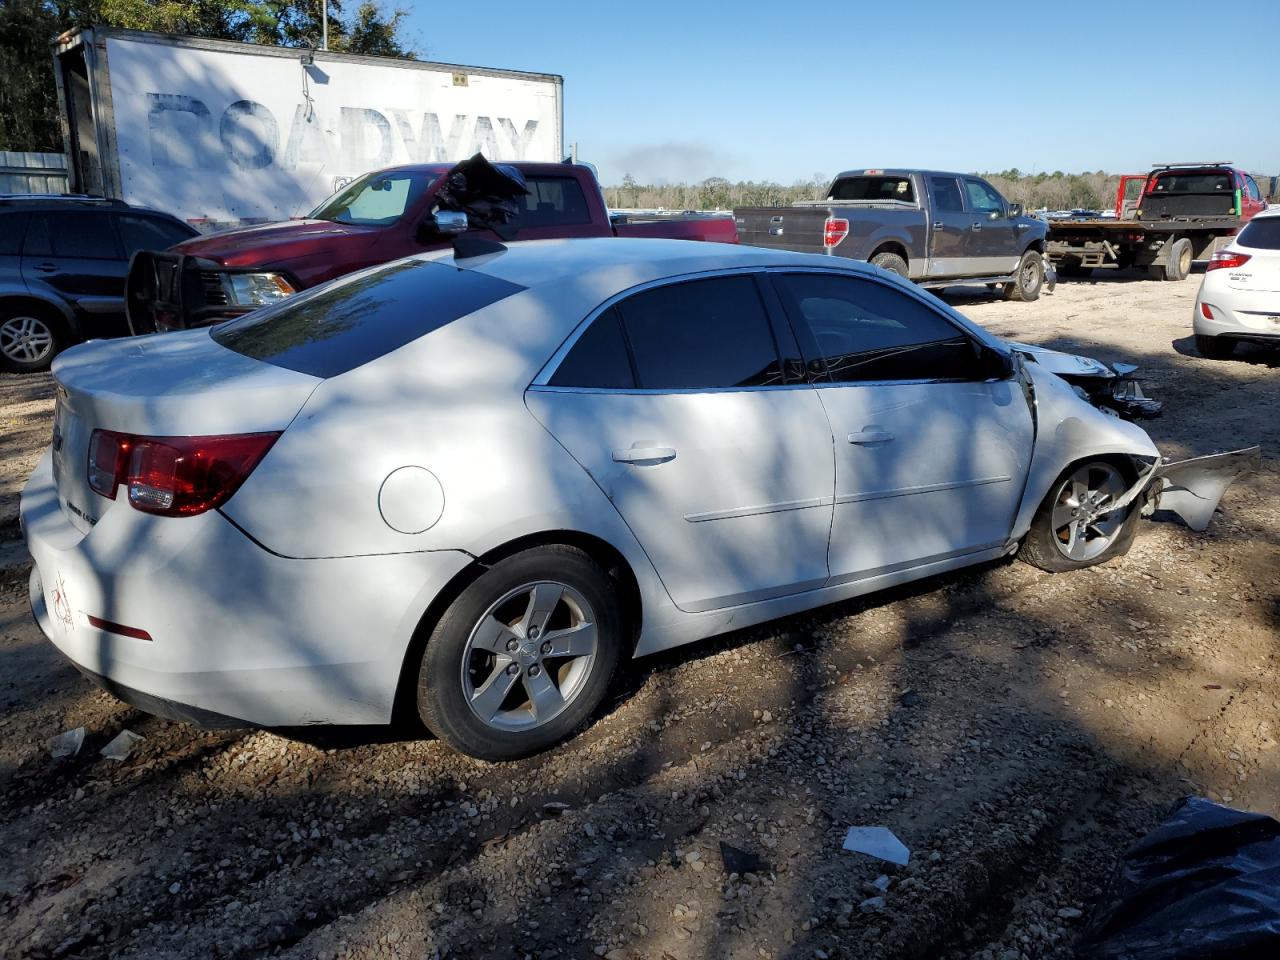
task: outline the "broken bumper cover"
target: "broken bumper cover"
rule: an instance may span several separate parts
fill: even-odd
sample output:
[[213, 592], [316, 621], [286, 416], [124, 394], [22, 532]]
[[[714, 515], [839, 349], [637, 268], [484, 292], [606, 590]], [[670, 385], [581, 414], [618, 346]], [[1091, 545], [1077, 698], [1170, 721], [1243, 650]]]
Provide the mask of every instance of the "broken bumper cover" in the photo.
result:
[[1081, 397], [1100, 409], [1126, 419], [1147, 419], [1161, 416], [1163, 403], [1145, 395], [1133, 364], [1115, 363], [1110, 366], [1096, 359], [1016, 342], [1009, 342], [1009, 346], [1023, 356], [1060, 377], [1072, 386]]
[[1105, 514], [1124, 508], [1141, 497], [1149, 509], [1144, 508], [1144, 516], [1158, 509], [1168, 510], [1179, 515], [1190, 528], [1198, 532], [1206, 529], [1226, 489], [1239, 477], [1258, 470], [1261, 465], [1261, 450], [1258, 445], [1248, 448], [1170, 463], [1158, 458], [1122, 496], [1112, 503]]

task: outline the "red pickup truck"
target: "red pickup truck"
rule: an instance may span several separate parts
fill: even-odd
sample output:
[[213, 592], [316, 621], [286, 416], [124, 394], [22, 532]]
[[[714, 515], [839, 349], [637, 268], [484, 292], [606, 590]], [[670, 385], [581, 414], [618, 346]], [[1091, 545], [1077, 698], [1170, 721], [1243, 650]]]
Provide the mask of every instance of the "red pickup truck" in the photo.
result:
[[202, 326], [237, 316], [350, 272], [417, 253], [443, 248], [459, 237], [508, 240], [616, 236], [670, 238], [738, 243], [733, 218], [697, 215], [636, 220], [610, 216], [593, 170], [585, 165], [566, 163], [492, 164], [478, 155], [460, 163], [403, 166], [373, 172], [351, 182], [302, 219], [238, 229], [191, 239], [162, 252], [139, 252], [133, 256], [126, 285], [126, 303], [131, 331], [137, 334]]

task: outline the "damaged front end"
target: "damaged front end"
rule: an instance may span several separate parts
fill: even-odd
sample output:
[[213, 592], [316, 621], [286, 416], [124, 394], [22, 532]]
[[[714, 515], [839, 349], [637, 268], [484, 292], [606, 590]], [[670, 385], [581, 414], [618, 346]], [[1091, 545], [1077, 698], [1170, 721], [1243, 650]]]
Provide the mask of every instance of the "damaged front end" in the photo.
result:
[[1129, 420], [1148, 419], [1160, 416], [1164, 403], [1146, 396], [1141, 386], [1141, 378], [1135, 376], [1136, 364], [1116, 363], [1109, 366], [1095, 359], [1026, 344], [1010, 342], [1008, 345], [1025, 359], [1037, 364], [1070, 384], [1077, 394], [1105, 413]]
[[1180, 516], [1190, 529], [1199, 532], [1206, 529], [1225, 491], [1238, 477], [1258, 470], [1261, 465], [1261, 451], [1259, 445], [1248, 448], [1173, 462], [1157, 458], [1140, 471], [1139, 479], [1121, 496], [1098, 512], [1099, 517], [1125, 508], [1136, 500], [1142, 500], [1142, 516], [1150, 516], [1157, 510], [1168, 510]]

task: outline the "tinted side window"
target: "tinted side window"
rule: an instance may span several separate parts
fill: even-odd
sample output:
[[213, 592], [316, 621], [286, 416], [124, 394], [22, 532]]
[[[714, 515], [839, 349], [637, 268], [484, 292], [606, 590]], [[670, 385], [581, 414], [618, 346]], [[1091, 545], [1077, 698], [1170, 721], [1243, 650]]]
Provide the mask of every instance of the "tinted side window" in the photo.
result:
[[958, 183], [954, 178], [936, 178], [931, 178], [930, 183], [936, 209], [941, 211], [956, 212], [962, 212], [964, 208], [962, 197]]
[[566, 355], [548, 383], [554, 386], [611, 389], [630, 389], [636, 387], [627, 348], [616, 312], [610, 309], [594, 320]]
[[1256, 182], [1252, 176], [1245, 175], [1245, 181], [1246, 189], [1251, 199], [1256, 200], [1261, 200], [1262, 198], [1260, 190]]
[[53, 255], [59, 257], [119, 260], [124, 258], [109, 217], [100, 213], [86, 212], [50, 212], [46, 216], [53, 248]]
[[639, 387], [648, 389], [721, 388], [782, 384], [783, 380], [770, 325], [754, 281], [750, 276], [731, 276], [675, 284], [641, 292], [622, 302], [618, 308], [633, 355]]
[[30, 219], [22, 249], [24, 257], [45, 257], [52, 256], [52, 250], [47, 220], [45, 214], [33, 214]]
[[11, 213], [0, 216], [0, 255], [16, 256], [21, 253], [27, 215], [20, 213]]
[[532, 177], [527, 179], [528, 195], [519, 199], [523, 206], [521, 217], [521, 227], [544, 227], [575, 224], [586, 224], [592, 222], [585, 195], [578, 180], [571, 177]]
[[135, 215], [123, 215], [117, 218], [117, 222], [126, 259], [139, 250], [157, 251], [166, 249], [194, 235], [194, 232], [174, 222], [158, 218]]
[[987, 213], [1003, 211], [1003, 200], [995, 190], [981, 180], [971, 179], [966, 179], [965, 184], [971, 211]]
[[822, 274], [794, 274], [778, 277], [796, 322], [804, 324], [832, 382], [854, 382], [894, 380], [953, 380], [986, 379], [969, 338], [940, 314], [910, 295], [873, 281]]

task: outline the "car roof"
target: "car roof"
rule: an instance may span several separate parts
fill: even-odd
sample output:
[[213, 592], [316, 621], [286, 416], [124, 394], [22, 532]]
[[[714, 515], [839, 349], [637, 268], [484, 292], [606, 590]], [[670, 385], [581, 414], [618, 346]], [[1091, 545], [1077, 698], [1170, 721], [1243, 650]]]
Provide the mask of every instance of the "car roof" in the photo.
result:
[[866, 274], [879, 272], [862, 261], [741, 245], [689, 240], [603, 237], [528, 241], [514, 243], [491, 255], [456, 258], [452, 250], [441, 251], [430, 258], [480, 272], [530, 289], [568, 280], [606, 298], [635, 285], [653, 280], [719, 270], [778, 266], [817, 267]]
[[116, 212], [143, 213], [160, 216], [177, 220], [172, 214], [155, 209], [131, 205], [121, 200], [87, 195], [25, 194], [0, 194], [0, 212], [11, 210], [28, 212], [37, 211], [79, 209], [104, 210]]
[[1254, 219], [1262, 217], [1265, 218], [1280, 217], [1280, 204], [1269, 206], [1263, 210], [1254, 214]]

